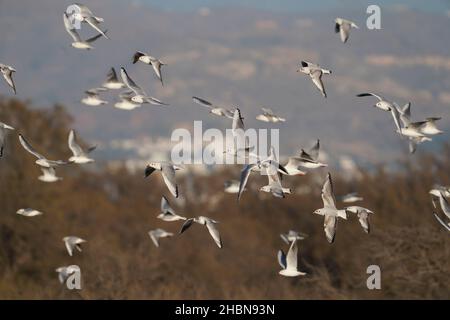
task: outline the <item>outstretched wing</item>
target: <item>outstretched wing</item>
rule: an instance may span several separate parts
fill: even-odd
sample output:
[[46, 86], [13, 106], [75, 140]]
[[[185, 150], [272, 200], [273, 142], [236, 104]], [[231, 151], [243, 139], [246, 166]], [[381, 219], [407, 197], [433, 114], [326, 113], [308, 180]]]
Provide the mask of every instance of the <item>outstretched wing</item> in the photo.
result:
[[214, 223], [208, 220], [206, 222], [206, 226], [210, 234], [219, 248], [222, 248], [223, 246], [219, 232]]
[[73, 27], [66, 13], [64, 12], [63, 16], [64, 24], [66, 30], [75, 42], [80, 42], [81, 40], [80, 36], [79, 35], [75, 29]]
[[325, 215], [324, 220], [324, 229], [326, 237], [329, 243], [333, 243], [334, 241], [337, 225], [337, 217], [328, 215]]
[[323, 202], [325, 208], [331, 208], [336, 209], [336, 202], [334, 194], [332, 181], [330, 173], [328, 173], [322, 189], [321, 195]]
[[25, 139], [20, 133], [19, 136], [19, 140], [24, 149], [33, 155], [37, 158], [40, 159], [44, 159], [44, 157], [42, 155], [35, 151], [35, 150]]
[[192, 225], [194, 221], [194, 218], [190, 218], [186, 220], [183, 224], [180, 230], [179, 234], [181, 234], [187, 230]]
[[174, 197], [178, 198], [178, 187], [176, 183], [175, 176], [175, 170], [172, 165], [164, 164], [162, 164], [161, 167], [162, 176], [167, 187]]
[[168, 212], [172, 214], [175, 214], [174, 210], [170, 207], [169, 201], [167, 200], [165, 196], [163, 196], [161, 200], [161, 212], [165, 213]]
[[298, 260], [298, 251], [297, 240], [293, 240], [290, 247], [286, 257], [286, 265], [287, 269], [296, 270], [297, 270]]
[[76, 143], [76, 139], [74, 130], [71, 130], [69, 134], [68, 140], [68, 144], [70, 149], [75, 157], [79, 157], [83, 155], [84, 155], [84, 153], [81, 147]]
[[279, 250], [277, 254], [277, 259], [280, 266], [284, 269], [286, 269], [286, 256], [282, 250]]

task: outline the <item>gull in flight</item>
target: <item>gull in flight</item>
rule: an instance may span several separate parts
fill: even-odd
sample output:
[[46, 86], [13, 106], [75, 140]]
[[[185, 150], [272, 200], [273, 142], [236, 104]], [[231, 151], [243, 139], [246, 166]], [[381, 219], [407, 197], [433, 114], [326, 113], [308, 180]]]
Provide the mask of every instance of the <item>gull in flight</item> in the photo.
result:
[[[286, 165], [284, 165], [285, 170], [286, 168], [287, 174], [287, 175], [305, 175], [306, 173], [299, 168], [302, 167], [303, 160], [301, 158], [297, 157], [289, 157], [288, 161]], [[280, 173], [285, 174], [286, 174], [286, 173], [282, 172]]]
[[155, 73], [157, 77], [160, 81], [163, 86], [163, 82], [161, 72], [161, 67], [166, 64], [161, 61], [160, 60], [145, 53], [138, 51], [134, 54], [133, 59], [133, 64], [134, 64], [139, 61], [152, 66]]
[[181, 220], [186, 220], [186, 218], [175, 213], [174, 209], [170, 206], [169, 201], [163, 196], [161, 200], [161, 213], [156, 217], [164, 221], [169, 222]]
[[278, 250], [278, 262], [283, 269], [279, 271], [279, 274], [288, 277], [303, 276], [307, 274], [298, 270], [298, 248], [297, 241], [295, 240], [291, 242], [288, 252], [286, 256], [282, 250]]
[[239, 192], [239, 186], [240, 182], [236, 180], [226, 180], [224, 184], [224, 190], [227, 194], [228, 193], [234, 194]]
[[3, 155], [4, 148], [5, 144], [5, 141], [7, 133], [7, 130], [15, 130], [13, 127], [1, 122], [0, 123], [0, 159]]
[[[232, 147], [227, 148], [224, 153], [234, 156], [236, 158], [240, 157], [246, 159], [253, 157], [258, 158], [258, 156], [251, 153], [255, 146], [249, 146], [249, 142], [248, 138], [245, 133], [245, 129], [242, 115], [240, 109], [236, 107], [234, 111], [232, 123], [232, 130], [233, 140]], [[230, 144], [226, 143], [227, 147]]]
[[165, 183], [169, 190], [176, 199], [179, 195], [178, 185], [176, 184], [175, 175], [176, 170], [182, 169], [181, 167], [173, 164], [169, 162], [152, 162], [147, 165], [145, 172], [145, 178], [152, 174], [156, 170], [161, 171], [161, 174]]
[[65, 283], [69, 276], [75, 273], [80, 273], [80, 267], [76, 265], [69, 265], [71, 266], [66, 266], [60, 267], [55, 270], [58, 274], [58, 278], [61, 284]]
[[38, 177], [38, 181], [39, 180], [43, 182], [51, 183], [56, 182], [62, 180], [62, 178], [57, 176], [56, 177], [56, 172], [54, 168], [52, 167], [49, 168], [41, 167], [42, 175]]
[[211, 236], [214, 240], [216, 244], [219, 248], [223, 247], [221, 238], [218, 230], [215, 225], [219, 222], [204, 216], [199, 216], [199, 217], [187, 219], [183, 224], [179, 233], [181, 234], [187, 230], [194, 222], [206, 226]]
[[0, 71], [2, 74], [4, 78], [7, 83], [12, 89], [14, 93], [15, 95], [16, 93], [16, 88], [12, 76], [13, 72], [16, 72], [15, 68], [14, 68], [11, 66], [0, 63]]
[[357, 95], [357, 97], [362, 97], [371, 96], [376, 97], [379, 101], [373, 106], [380, 109], [384, 111], [390, 112], [394, 120], [397, 130], [400, 134], [403, 134], [403, 129], [401, 128], [400, 121], [400, 110], [399, 112], [398, 107], [395, 103], [387, 101], [384, 97], [383, 99], [383, 97], [373, 93], [362, 93]]
[[444, 195], [446, 197], [450, 197], [450, 187], [443, 186], [439, 185], [435, 185], [434, 184], [433, 189], [430, 190], [429, 193], [437, 197], [440, 197], [440, 194]]
[[119, 94], [120, 101], [116, 102], [113, 107], [124, 110], [132, 110], [141, 107], [142, 105], [133, 101], [132, 98], [134, 94], [134, 93], [130, 91], [126, 91]]
[[68, 144], [70, 149], [73, 154], [74, 155], [69, 158], [69, 162], [72, 162], [78, 164], [82, 164], [94, 162], [94, 159], [88, 157], [88, 154], [92, 152], [92, 151], [96, 149], [96, 146], [89, 147], [86, 152], [77, 144], [74, 130], [71, 130], [69, 134], [68, 140]]
[[301, 151], [299, 157], [294, 157], [298, 166], [303, 167], [309, 169], [314, 169], [322, 167], [327, 167], [328, 165], [324, 163], [322, 163], [318, 161], [320, 148], [320, 140], [318, 139], [314, 145], [314, 146], [310, 148], [307, 153], [304, 149], [301, 149]]
[[[442, 192], [440, 192], [438, 197], [441, 208], [441, 209], [447, 218], [450, 219], [450, 206], [447, 200]], [[433, 214], [436, 219], [446, 230], [450, 231], [450, 223], [447, 223], [441, 218], [439, 216], [436, 212], [433, 212]], [[437, 206], [433, 197], [432, 198], [432, 203], [435, 209], [437, 209]], [[435, 195], [434, 193], [431, 194]]]
[[121, 81], [118, 78], [115, 69], [112, 67], [107, 75], [107, 79], [106, 80], [102, 85], [102, 87], [113, 90], [118, 89], [124, 88], [125, 86], [125, 84]]
[[427, 135], [436, 135], [444, 132], [438, 129], [435, 122], [442, 118], [436, 117], [432, 117], [428, 118], [424, 121], [418, 122], [411, 122], [411, 108], [410, 110], [411, 103], [407, 103], [403, 108], [400, 108], [396, 105], [400, 112], [400, 119], [402, 123], [404, 128], [402, 130], [403, 135], [408, 137], [409, 141], [409, 149], [410, 153], [414, 153], [416, 150], [418, 145], [424, 142], [433, 140]]
[[359, 29], [359, 27], [353, 22], [352, 21], [341, 18], [336, 18], [335, 21], [335, 33], [340, 33], [340, 37], [342, 42], [345, 43], [347, 42], [351, 28]]
[[291, 194], [291, 189], [289, 188], [285, 188], [282, 186], [280, 177], [277, 168], [274, 164], [271, 164], [269, 168], [266, 168], [266, 172], [268, 179], [268, 185], [261, 187], [260, 190], [264, 192], [271, 193], [276, 197], [283, 198], [285, 198], [285, 194]]
[[17, 210], [17, 214], [27, 217], [32, 217], [42, 215], [43, 213], [37, 210], [30, 208], [24, 208]]
[[214, 105], [208, 101], [205, 100], [201, 98], [193, 96], [192, 98], [194, 102], [205, 107], [209, 108], [210, 110], [209, 112], [212, 114], [225, 117], [232, 119], [233, 119], [234, 113], [234, 112], [228, 109]]
[[168, 232], [162, 229], [158, 228], [159, 229], [151, 230], [148, 233], [151, 239], [156, 247], [159, 247], [159, 239], [161, 238], [168, 237], [172, 237], [173, 235], [173, 233]]
[[352, 213], [356, 214], [362, 227], [366, 233], [370, 233], [369, 215], [374, 213], [372, 211], [366, 208], [359, 206], [352, 206], [344, 208], [347, 213]]
[[109, 39], [107, 35], [100, 29], [99, 24], [104, 21], [104, 19], [94, 15], [90, 9], [86, 6], [81, 4], [76, 3], [71, 6], [74, 8], [73, 14], [72, 12], [68, 17], [78, 21], [81, 22], [89, 24], [95, 30], [106, 38]]
[[95, 88], [85, 91], [85, 93], [88, 96], [84, 98], [80, 101], [84, 104], [91, 106], [96, 106], [103, 105], [108, 103], [107, 101], [103, 100], [99, 97], [99, 93], [108, 90], [105, 88]]
[[335, 236], [337, 227], [338, 217], [347, 220], [346, 210], [338, 210], [336, 207], [336, 202], [334, 194], [332, 181], [330, 172], [328, 173], [322, 189], [321, 195], [323, 202], [324, 207], [320, 209], [315, 210], [314, 213], [320, 215], [324, 216], [324, 229], [326, 237], [329, 243], [333, 243]]
[[35, 150], [25, 139], [20, 133], [19, 136], [19, 140], [23, 148], [38, 159], [34, 162], [39, 166], [41, 167], [48, 168], [55, 167], [59, 165], [64, 165], [69, 163], [71, 163], [66, 161], [60, 160], [50, 160], [46, 158], [37, 152]]
[[268, 108], [262, 108], [263, 113], [256, 116], [256, 119], [265, 122], [270, 122], [274, 123], [281, 122], [285, 122], [286, 120], [286, 119], [274, 114], [272, 110]]
[[301, 67], [296, 71], [309, 75], [312, 81], [326, 99], [327, 95], [322, 81], [322, 75], [325, 74], [332, 74], [331, 70], [324, 69], [319, 66], [319, 65], [309, 62], [305, 61], [301, 61]]
[[165, 106], [169, 105], [161, 101], [153, 97], [147, 95], [147, 93], [140, 87], [129, 77], [127, 72], [126, 71], [122, 66], [121, 68], [121, 76], [122, 80], [125, 84], [134, 94], [131, 98], [132, 101], [139, 104], [148, 103], [152, 104], [153, 105], [167, 105]]
[[87, 242], [87, 241], [81, 238], [74, 236], [67, 236], [62, 239], [68, 252], [69, 256], [73, 256], [74, 249], [76, 249], [80, 252], [82, 251], [81, 246], [81, 244]]
[[364, 200], [363, 199], [363, 197], [358, 196], [358, 193], [356, 192], [352, 192], [354, 193], [351, 193], [341, 196], [341, 198], [340, 200], [344, 203], [352, 203], [360, 201]]
[[71, 46], [77, 49], [80, 49], [89, 50], [94, 48], [90, 44], [95, 41], [108, 31], [105, 30], [105, 31], [94, 36], [88, 39], [83, 41], [71, 22], [69, 20], [67, 13], [64, 13], [63, 16], [65, 28], [68, 33], [72, 37], [73, 41], [71, 44]]
[[291, 230], [289, 230], [289, 232], [284, 234], [280, 234], [281, 239], [287, 244], [289, 244], [294, 241], [299, 240], [303, 240], [307, 238], [309, 236], [305, 234], [297, 231]]
[[[269, 158], [262, 160], [258, 157], [256, 162], [248, 164], [244, 166], [241, 172], [239, 188], [238, 195], [238, 202], [241, 197], [249, 178], [250, 174], [253, 172], [260, 172], [264, 170], [266, 174], [270, 175], [274, 175], [275, 172], [279, 172], [281, 173], [288, 174], [288, 172], [282, 165], [278, 163], [273, 147], [271, 146]], [[261, 191], [270, 192], [274, 189], [279, 196], [285, 191], [290, 194], [290, 189], [285, 188], [283, 189], [279, 180], [279, 176], [270, 178], [269, 176], [269, 185], [266, 186], [260, 189]], [[281, 187], [281, 194], [280, 192], [280, 186]]]

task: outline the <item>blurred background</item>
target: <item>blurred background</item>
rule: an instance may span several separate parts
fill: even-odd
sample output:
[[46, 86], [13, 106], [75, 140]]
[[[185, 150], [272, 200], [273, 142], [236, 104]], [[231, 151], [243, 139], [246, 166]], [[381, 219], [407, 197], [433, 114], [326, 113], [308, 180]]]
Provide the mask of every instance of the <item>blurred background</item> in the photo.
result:
[[[38, 1], [0, 1], [0, 62], [14, 66], [18, 94], [12, 100], [9, 88], [1, 81], [0, 120], [18, 129], [8, 137], [4, 158], [0, 159], [0, 298], [133, 299], [287, 299], [432, 298], [449, 299], [450, 251], [448, 235], [434, 219], [428, 191], [435, 183], [450, 184], [448, 133], [433, 137], [433, 141], [420, 145], [415, 155], [409, 155], [407, 142], [396, 133], [390, 116], [372, 107], [373, 100], [354, 97], [358, 92], [375, 91], [401, 104], [411, 101], [414, 121], [430, 116], [441, 116], [438, 126], [448, 132], [450, 103], [449, 52], [450, 3], [446, 1], [376, 1], [382, 11], [380, 31], [365, 28], [367, 1], [222, 1], [90, 1], [87, 5], [103, 19], [111, 40], [99, 39], [89, 52], [72, 49], [61, 18], [70, 1], [42, 0]], [[194, 120], [202, 120], [205, 128], [229, 129], [231, 122], [211, 116], [190, 99], [195, 95], [226, 106], [238, 105], [242, 110], [247, 128], [280, 128], [280, 153], [287, 157], [319, 138], [333, 177], [337, 196], [357, 190], [365, 200], [360, 204], [373, 210], [371, 235], [364, 234], [355, 216], [339, 224], [335, 243], [329, 246], [324, 236], [322, 218], [311, 213], [321, 206], [320, 192], [327, 170], [319, 170], [304, 177], [289, 177], [282, 183], [296, 192], [282, 201], [256, 192], [266, 181], [256, 176], [238, 207], [234, 195], [223, 193], [223, 181], [240, 177], [240, 167], [224, 166], [209, 168], [190, 166], [180, 175], [182, 200], [174, 201], [159, 176], [142, 177], [146, 161], [164, 159], [171, 149], [170, 132], [179, 127], [192, 128]], [[80, 103], [84, 91], [102, 84], [110, 67], [126, 67], [132, 77], [152, 95], [171, 104], [171, 108], [145, 107], [129, 112], [113, 108], [116, 94], [106, 93], [107, 106], [89, 107]], [[18, 145], [17, 132], [23, 133], [42, 152], [54, 158], [68, 157], [67, 134], [72, 127], [87, 144], [98, 144], [93, 165], [65, 167], [57, 172], [65, 180], [49, 185], [36, 180], [40, 172], [29, 155]], [[173, 239], [162, 239], [160, 249], [154, 248], [146, 231], [160, 227], [176, 233], [181, 225], [157, 220], [161, 196], [166, 195], [179, 213], [187, 216], [206, 215], [218, 220], [225, 247], [220, 251], [200, 225]], [[286, 247], [278, 235], [291, 229], [302, 231], [310, 236], [300, 244], [300, 268], [310, 274], [298, 280], [279, 277], [276, 250]], [[308, 78], [296, 72], [300, 60], [314, 61], [334, 72], [323, 78], [329, 98], [324, 99]], [[54, 268], [77, 263], [82, 269], [83, 291], [71, 292], [59, 284]], [[149, 53], [169, 64], [163, 68], [164, 88], [155, 78], [150, 67], [131, 63], [136, 49]], [[342, 44], [334, 31], [334, 18], [345, 17], [359, 24], [360, 30], [352, 30], [348, 44]], [[68, 257], [61, 239], [70, 234], [89, 240], [81, 254]], [[366, 267], [378, 263], [382, 272], [382, 291], [366, 289]], [[255, 117], [265, 105], [288, 120], [276, 125], [258, 123]], [[28, 219], [15, 215], [17, 208], [30, 207], [43, 211], [44, 216]], [[84, 28], [82, 36], [94, 34]]]

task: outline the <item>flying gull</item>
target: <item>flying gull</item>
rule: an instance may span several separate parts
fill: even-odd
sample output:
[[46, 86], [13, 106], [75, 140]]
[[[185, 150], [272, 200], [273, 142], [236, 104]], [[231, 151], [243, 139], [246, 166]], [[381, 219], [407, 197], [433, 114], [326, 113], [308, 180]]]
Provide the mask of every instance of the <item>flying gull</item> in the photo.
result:
[[66, 266], [60, 267], [55, 270], [58, 274], [58, 278], [61, 284], [65, 283], [69, 276], [75, 273], [80, 273], [80, 267], [77, 265], [68, 265], [70, 266]]
[[350, 31], [352, 27], [358, 29], [360, 28], [353, 22], [352, 21], [341, 18], [336, 18], [335, 21], [335, 32], [340, 34], [341, 42], [346, 43], [348, 39]]
[[99, 93], [108, 90], [105, 88], [95, 88], [87, 90], [86, 89], [85, 94], [88, 96], [81, 100], [82, 103], [91, 106], [96, 106], [103, 105], [108, 103], [107, 101], [103, 100], [99, 97]]
[[153, 105], [169, 105], [155, 98], [150, 96], [140, 87], [131, 79], [126, 71], [122, 66], [121, 69], [121, 76], [122, 80], [125, 84], [134, 94], [131, 98], [132, 101], [138, 103], [138, 104], [149, 103]]
[[158, 228], [159, 229], [151, 230], [148, 233], [151, 239], [156, 247], [159, 247], [159, 239], [161, 238], [168, 237], [172, 237], [173, 235], [173, 233], [168, 232], [162, 229]]
[[435, 185], [434, 184], [433, 189], [430, 190], [429, 193], [437, 197], [439, 197], [441, 192], [445, 197], [450, 197], [450, 187], [439, 185]]
[[324, 69], [319, 66], [319, 65], [309, 62], [305, 61], [301, 61], [301, 67], [296, 71], [309, 75], [312, 81], [326, 99], [327, 95], [322, 81], [322, 75], [325, 74], [332, 74], [331, 70]]
[[218, 230], [215, 225], [219, 222], [204, 216], [200, 216], [195, 218], [190, 218], [185, 221], [182, 226], [180, 233], [181, 234], [187, 230], [194, 222], [206, 226], [211, 236], [214, 240], [218, 247], [221, 248], [223, 247], [220, 235]]
[[17, 210], [17, 214], [27, 217], [32, 217], [42, 215], [43, 213], [37, 210], [30, 208], [24, 208]]
[[[440, 192], [438, 197], [441, 208], [447, 218], [450, 219], [450, 207], [447, 200], [444, 196], [442, 192]], [[446, 222], [435, 212], [433, 212], [433, 214], [436, 219], [446, 230], [450, 231], [450, 223]], [[432, 203], [434, 208], [437, 209], [437, 206], [433, 197], [432, 198]]]
[[[94, 15], [90, 9], [86, 6], [81, 4], [76, 3], [71, 6], [75, 8], [77, 8], [68, 17], [72, 17], [76, 20], [80, 22], [86, 23], [88, 24], [99, 33], [103, 35], [105, 38], [109, 39], [107, 35], [100, 29], [99, 24], [104, 21], [104, 19]], [[71, 12], [66, 12], [69, 13]]]
[[91, 43], [95, 41], [108, 31], [105, 30], [105, 31], [94, 36], [86, 40], [82, 40], [80, 36], [76, 30], [73, 25], [69, 20], [67, 13], [64, 13], [63, 16], [65, 28], [68, 33], [72, 37], [73, 41], [71, 44], [71, 46], [77, 49], [81, 49], [88, 50], [93, 49]]
[[233, 119], [234, 113], [234, 112], [228, 109], [214, 105], [210, 102], [201, 98], [193, 96], [192, 98], [194, 102], [205, 107], [209, 108], [210, 110], [209, 112], [212, 114], [225, 117], [232, 119]]
[[90, 147], [85, 151], [80, 147], [76, 141], [76, 138], [74, 130], [71, 130], [69, 134], [68, 140], [68, 144], [70, 149], [73, 154], [74, 155], [69, 158], [69, 162], [72, 162], [78, 164], [82, 164], [94, 162], [94, 159], [88, 157], [88, 154], [92, 152], [92, 151], [96, 149], [96, 146], [92, 146]]
[[314, 169], [322, 167], [327, 167], [328, 165], [324, 163], [322, 163], [318, 161], [320, 149], [320, 140], [318, 139], [314, 145], [307, 152], [303, 149], [301, 149], [299, 156], [294, 158], [299, 166], [302, 167], [310, 169]]
[[265, 168], [268, 179], [268, 185], [264, 186], [260, 188], [260, 191], [271, 193], [276, 197], [283, 198], [285, 197], [285, 194], [291, 194], [291, 189], [289, 188], [285, 188], [282, 186], [280, 177], [276, 166], [272, 163], [269, 165], [271, 166], [266, 169]]
[[166, 197], [163, 196], [161, 200], [161, 213], [156, 217], [164, 221], [170, 222], [175, 221], [182, 220], [186, 220], [186, 218], [175, 213], [174, 209], [171, 207], [169, 202]]
[[352, 203], [360, 201], [364, 200], [363, 199], [363, 197], [358, 196], [358, 193], [356, 192], [352, 192], [354, 193], [351, 193], [341, 196], [341, 198], [340, 200], [344, 203]]
[[139, 61], [140, 61], [148, 65], [151, 65], [157, 77], [160, 81], [163, 86], [163, 82], [161, 72], [161, 67], [166, 64], [161, 61], [160, 60], [145, 53], [140, 51], [138, 51], [134, 54], [133, 59], [133, 64], [134, 64]]
[[7, 83], [12, 89], [14, 93], [15, 95], [16, 93], [16, 89], [12, 75], [14, 71], [15, 73], [16, 71], [14, 67], [0, 63], [0, 71], [2, 74], [4, 78]]
[[[286, 170], [288, 175], [304, 175], [307, 173], [299, 169], [302, 167], [302, 163], [304, 162], [301, 158], [297, 157], [290, 157], [289, 156], [288, 161], [284, 167]], [[284, 174], [285, 174], [287, 173], [282, 172]]]
[[335, 236], [337, 227], [338, 217], [343, 219], [347, 219], [346, 210], [338, 210], [336, 207], [336, 202], [334, 194], [332, 181], [330, 172], [328, 173], [322, 189], [321, 195], [323, 202], [324, 207], [320, 209], [315, 210], [314, 213], [320, 215], [324, 216], [324, 229], [326, 237], [329, 243], [333, 243]]
[[132, 98], [134, 94], [132, 91], [127, 91], [119, 94], [119, 97], [120, 101], [116, 102], [113, 107], [120, 109], [125, 110], [131, 110], [142, 107], [142, 105], [133, 101]]
[[176, 170], [182, 169], [181, 167], [173, 164], [169, 162], [152, 162], [147, 165], [145, 172], [145, 178], [152, 174], [156, 170], [160, 170], [165, 183], [169, 190], [176, 199], [179, 195], [178, 187], [175, 180], [175, 174]]
[[279, 271], [279, 274], [288, 277], [303, 276], [307, 274], [298, 270], [298, 248], [297, 241], [295, 240], [291, 242], [288, 252], [286, 256], [282, 250], [278, 250], [278, 261], [280, 265], [283, 269]]
[[125, 84], [121, 81], [118, 78], [115, 69], [112, 67], [107, 75], [107, 79], [106, 80], [101, 86], [112, 90], [124, 88], [125, 86]]
[[373, 106], [380, 109], [384, 111], [390, 112], [392, 116], [398, 132], [403, 135], [403, 129], [401, 128], [400, 119], [400, 112], [396, 104], [387, 100], [381, 96], [370, 92], [368, 93], [362, 93], [357, 95], [357, 97], [361, 97], [372, 96], [378, 99], [378, 102]]
[[38, 181], [39, 180], [43, 182], [51, 183], [56, 182], [62, 180], [62, 178], [57, 176], [56, 177], [56, 172], [54, 168], [52, 167], [49, 168], [41, 167], [42, 175], [38, 177]]
[[[288, 174], [288, 172], [282, 165], [278, 163], [273, 147], [271, 147], [269, 157], [266, 159], [261, 159], [258, 157], [256, 162], [247, 164], [243, 168], [241, 172], [239, 188], [238, 197], [238, 202], [241, 197], [249, 178], [250, 174], [253, 172], [260, 172], [264, 171], [266, 174], [270, 174], [274, 175], [276, 171], [277, 172]], [[271, 182], [275, 190], [280, 190], [276, 187], [280, 187], [281, 183], [278, 185], [276, 177], [272, 177], [274, 181], [269, 180], [269, 185], [261, 191], [271, 190], [270, 186]], [[285, 189], [286, 193], [290, 193], [290, 189]]]
[[5, 143], [7, 132], [7, 130], [15, 130], [13, 127], [1, 122], [0, 123], [0, 159], [3, 155], [3, 154]]
[[19, 140], [23, 148], [38, 159], [34, 162], [41, 167], [49, 168], [54, 167], [60, 165], [64, 165], [69, 163], [71, 162], [60, 160], [50, 160], [46, 158], [37, 152], [35, 150], [25, 139], [20, 133], [19, 136]]
[[80, 252], [82, 251], [81, 246], [81, 244], [87, 242], [87, 241], [83, 239], [76, 236], [67, 236], [62, 239], [68, 252], [69, 256], [72, 256], [74, 251], [74, 249], [76, 249]]
[[274, 114], [272, 110], [268, 108], [262, 108], [263, 113], [256, 116], [256, 119], [265, 122], [270, 122], [274, 123], [281, 122], [285, 122], [286, 120], [286, 119]]
[[362, 227], [366, 233], [370, 233], [369, 215], [373, 214], [374, 213], [370, 210], [366, 208], [359, 206], [352, 206], [344, 208], [347, 213], [351, 213], [356, 214]]
[[291, 230], [288, 231], [288, 232], [284, 234], [280, 234], [281, 239], [287, 244], [289, 244], [293, 241], [299, 240], [303, 240], [307, 238], [308, 236], [305, 234], [297, 231]]

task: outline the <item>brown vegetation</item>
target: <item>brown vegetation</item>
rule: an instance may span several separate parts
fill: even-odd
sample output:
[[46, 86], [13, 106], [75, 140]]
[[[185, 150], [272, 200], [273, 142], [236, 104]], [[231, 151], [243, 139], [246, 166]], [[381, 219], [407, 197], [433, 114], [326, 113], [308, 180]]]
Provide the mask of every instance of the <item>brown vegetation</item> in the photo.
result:
[[[428, 191], [434, 183], [449, 184], [450, 148], [445, 146], [439, 154], [412, 157], [403, 163], [399, 172], [389, 174], [381, 167], [374, 172], [363, 172], [361, 180], [348, 181], [332, 170], [337, 195], [357, 190], [365, 199], [362, 205], [373, 210], [371, 235], [365, 234], [354, 215], [347, 221], [340, 221], [335, 243], [329, 245], [324, 236], [321, 217], [311, 213], [321, 206], [320, 187], [313, 175], [286, 178], [285, 183], [295, 188], [306, 184], [313, 188], [308, 195], [292, 195], [283, 200], [260, 195], [248, 190], [238, 206], [235, 195], [223, 194], [223, 180], [239, 177], [239, 168], [229, 168], [209, 177], [194, 176], [195, 193], [190, 194], [184, 207], [177, 206], [158, 175], [145, 180], [141, 174], [132, 175], [123, 170], [109, 172], [105, 169], [93, 172], [86, 166], [68, 166], [57, 171], [64, 181], [48, 184], [36, 180], [40, 173], [31, 155], [25, 152], [18, 143], [17, 135], [20, 131], [40, 150], [52, 158], [68, 158], [67, 137], [72, 120], [61, 107], [45, 110], [29, 109], [23, 102], [1, 100], [0, 105], [0, 120], [15, 127], [16, 131], [9, 135], [4, 157], [0, 161], [0, 298], [7, 299], [226, 299], [334, 299], [426, 298], [450, 299], [450, 249], [449, 234], [434, 220]], [[206, 215], [218, 220], [224, 244], [223, 250], [217, 248], [207, 232], [197, 225], [184, 234], [170, 239], [162, 239], [160, 248], [154, 247], [147, 234], [148, 230], [159, 227], [177, 233], [181, 224], [177, 222], [166, 222], [156, 219], [162, 194], [166, 195], [179, 213], [187, 216]], [[300, 243], [300, 268], [309, 272], [307, 277], [291, 279], [278, 276], [277, 249], [287, 249], [278, 234], [294, 228], [310, 235]], [[77, 263], [82, 269], [83, 289], [73, 293], [58, 283], [55, 267]], [[367, 290], [366, 285], [366, 267], [378, 263], [382, 272], [382, 290]], [[68, 235], [76, 235], [88, 240], [82, 252], [68, 257], [61, 238]], [[15, 215], [16, 209], [30, 207], [43, 211], [44, 215], [32, 218]], [[201, 199], [200, 195], [211, 195], [214, 201]], [[187, 195], [185, 185], [182, 180], [181, 193]], [[326, 171], [319, 171], [320, 181], [325, 177]]]

